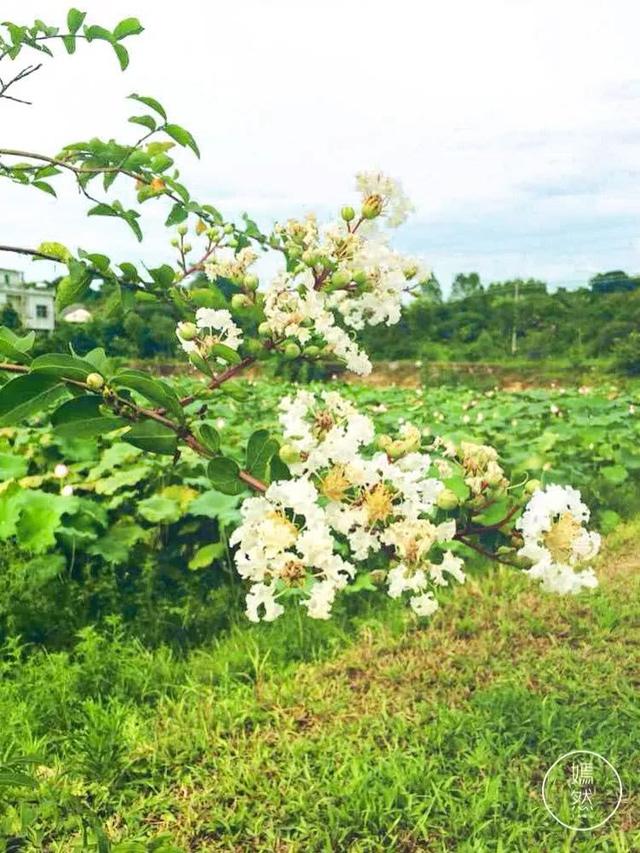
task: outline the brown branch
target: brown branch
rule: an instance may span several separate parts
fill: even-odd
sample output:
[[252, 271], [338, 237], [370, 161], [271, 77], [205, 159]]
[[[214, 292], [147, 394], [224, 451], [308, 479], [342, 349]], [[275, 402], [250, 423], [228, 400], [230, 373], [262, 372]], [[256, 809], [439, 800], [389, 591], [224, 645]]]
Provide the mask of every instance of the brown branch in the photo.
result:
[[6, 94], [7, 90], [13, 85], [29, 76], [41, 68], [43, 64], [39, 64], [34, 66], [27, 66], [23, 69], [13, 78], [6, 83], [0, 78], [0, 98], [8, 99], [25, 105], [31, 105], [31, 102]]
[[[498, 530], [510, 520], [518, 511], [522, 507], [518, 504], [515, 504], [503, 519], [496, 523], [491, 525], [469, 525], [459, 531], [463, 535], [478, 533], [481, 533], [485, 531]], [[487, 507], [491, 505], [487, 503]]]
[[0, 369], [7, 372], [22, 373], [28, 373], [29, 369], [27, 366], [15, 364], [5, 363], [0, 363]]
[[493, 561], [513, 567], [517, 568], [521, 568], [517, 563], [498, 557], [496, 554], [469, 540], [459, 532], [454, 535], [454, 540], [459, 541], [471, 549]]
[[62, 263], [61, 258], [33, 249], [20, 247], [16, 247], [4, 245], [0, 245], [0, 251], [7, 252], [35, 257], [52, 261]]
[[[126, 406], [131, 412], [131, 419], [136, 419], [140, 417], [147, 418], [161, 424], [171, 430], [198, 454], [210, 459], [212, 454], [205, 446], [201, 444], [189, 429], [185, 426], [174, 422], [158, 411], [141, 407], [129, 400], [121, 397], [114, 393], [103, 397], [104, 403], [112, 408], [120, 409]], [[239, 475], [240, 479], [256, 491], [264, 492], [267, 488], [266, 484], [246, 471], [240, 470]], [[9, 363], [0, 363], [0, 370], [22, 374], [31, 372], [28, 366]], [[61, 377], [61, 381], [94, 393], [86, 383]], [[126, 413], [119, 412], [127, 417]]]

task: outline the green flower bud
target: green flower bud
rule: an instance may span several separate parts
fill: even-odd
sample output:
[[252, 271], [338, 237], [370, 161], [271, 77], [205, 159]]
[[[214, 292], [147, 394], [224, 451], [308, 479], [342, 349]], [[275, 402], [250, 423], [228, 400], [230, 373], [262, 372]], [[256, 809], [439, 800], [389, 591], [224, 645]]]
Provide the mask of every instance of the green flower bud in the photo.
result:
[[198, 328], [193, 322], [180, 322], [177, 327], [177, 332], [182, 339], [186, 341], [192, 341], [198, 336]]
[[356, 284], [361, 285], [366, 284], [368, 277], [364, 270], [355, 270], [352, 275], [352, 279]]
[[346, 206], [341, 209], [341, 216], [344, 221], [348, 222], [352, 221], [355, 217], [355, 211], [353, 207], [349, 206]]
[[192, 251], [193, 246], [189, 243], [185, 243], [183, 246], [183, 252], [186, 254]]
[[362, 209], [362, 216], [366, 219], [370, 220], [376, 218], [382, 213], [383, 205], [383, 200], [381, 196], [377, 194], [372, 194], [364, 201]]
[[271, 328], [269, 322], [262, 322], [258, 327], [258, 334], [262, 337], [271, 337]]
[[245, 288], [251, 291], [257, 290], [259, 284], [259, 280], [257, 276], [253, 275], [245, 275], [243, 282]]
[[391, 459], [395, 460], [400, 458], [406, 454], [406, 443], [400, 440], [396, 440], [389, 443], [385, 449], [387, 454]]
[[388, 434], [383, 434], [376, 438], [376, 443], [379, 449], [384, 450], [392, 443], [391, 435], [390, 437]]
[[230, 238], [232, 239], [228, 239], [226, 245], [232, 248], [236, 248], [238, 245], [238, 240], [234, 238]]
[[180, 242], [178, 238], [172, 238], [170, 242], [170, 244], [172, 247], [177, 248], [180, 244]]
[[243, 294], [234, 294], [231, 300], [231, 305], [233, 310], [240, 310], [249, 307], [252, 303], [250, 299], [247, 295]]
[[234, 229], [232, 223], [228, 223], [224, 225], [223, 230], [224, 234], [228, 235], [232, 233], [233, 233]]
[[438, 508], [445, 510], [451, 510], [456, 508], [459, 504], [459, 498], [451, 489], [445, 488], [438, 495], [436, 501]]
[[179, 235], [184, 236], [188, 233], [188, 226], [185, 224], [181, 224], [177, 226], [177, 231]]
[[280, 447], [279, 454], [280, 460], [287, 465], [293, 464], [300, 461], [300, 454], [291, 444], [285, 444]]
[[297, 358], [301, 355], [301, 350], [299, 346], [292, 342], [285, 345], [284, 350], [284, 357], [288, 360], [293, 360]]
[[304, 356], [311, 358], [315, 358], [319, 355], [320, 351], [320, 347], [312, 345], [305, 348], [303, 352]]
[[527, 495], [531, 495], [535, 492], [541, 488], [541, 481], [537, 479], [531, 479], [525, 484], [524, 491]]
[[245, 348], [248, 354], [255, 356], [259, 354], [263, 350], [263, 346], [261, 342], [254, 338], [251, 338], [245, 341]]
[[319, 264], [321, 259], [317, 252], [311, 250], [307, 250], [302, 253], [302, 260], [310, 267], [315, 267]]
[[331, 279], [331, 283], [335, 288], [343, 287], [350, 283], [352, 279], [351, 272], [348, 270], [338, 270], [332, 274]]
[[105, 384], [105, 380], [99, 373], [93, 372], [88, 374], [86, 378], [86, 384], [90, 389], [94, 391], [98, 391], [102, 389]]

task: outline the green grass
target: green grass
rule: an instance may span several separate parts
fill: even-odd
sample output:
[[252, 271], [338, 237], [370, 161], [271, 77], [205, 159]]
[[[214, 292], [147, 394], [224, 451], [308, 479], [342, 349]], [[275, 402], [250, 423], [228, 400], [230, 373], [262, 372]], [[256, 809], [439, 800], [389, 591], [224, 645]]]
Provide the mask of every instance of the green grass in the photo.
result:
[[[86, 628], [73, 651], [50, 654], [7, 645], [2, 663], [0, 748], [4, 763], [38, 778], [37, 788], [0, 786], [1, 829], [10, 850], [137, 850], [368, 851], [630, 851], [639, 849], [640, 713], [637, 696], [640, 667], [640, 522], [623, 526], [612, 535], [600, 566], [601, 586], [594, 594], [569, 599], [546, 596], [507, 570], [479, 573], [451, 596], [428, 626], [421, 626], [394, 602], [353, 598], [330, 624], [298, 621], [294, 613], [271, 625], [237, 624], [225, 637], [180, 659], [163, 647], [150, 650], [126, 636], [115, 621], [105, 634]], [[619, 770], [626, 790], [623, 804], [610, 824], [591, 833], [572, 833], [555, 824], [542, 806], [540, 788], [545, 770], [564, 752], [583, 747], [603, 753]], [[24, 756], [37, 758], [32, 770], [14, 762]]]

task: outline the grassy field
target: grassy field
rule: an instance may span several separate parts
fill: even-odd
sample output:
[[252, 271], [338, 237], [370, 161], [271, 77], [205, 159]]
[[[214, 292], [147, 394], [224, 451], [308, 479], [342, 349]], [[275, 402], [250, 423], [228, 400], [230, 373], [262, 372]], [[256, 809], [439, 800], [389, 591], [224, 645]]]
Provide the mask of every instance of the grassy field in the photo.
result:
[[[73, 652], [23, 654], [16, 643], [5, 650], [0, 705], [5, 725], [4, 762], [16, 772], [18, 755], [41, 756], [27, 773], [38, 779], [37, 787], [1, 787], [4, 809], [2, 828], [10, 850], [236, 851], [630, 851], [640, 849], [639, 798], [640, 708], [637, 702], [640, 666], [640, 522], [619, 526], [600, 561], [601, 587], [593, 594], [575, 598], [548, 597], [510, 572], [482, 569], [421, 629], [401, 607], [372, 598], [340, 612], [331, 624], [303, 622], [291, 615], [271, 625], [237, 624], [226, 637], [179, 660], [164, 647], [151, 651], [124, 636], [115, 622], [106, 634], [87, 629]], [[545, 770], [563, 753], [582, 746], [603, 753], [619, 770], [626, 790], [622, 806], [610, 824], [591, 833], [572, 833], [555, 824], [542, 805], [540, 788]]]

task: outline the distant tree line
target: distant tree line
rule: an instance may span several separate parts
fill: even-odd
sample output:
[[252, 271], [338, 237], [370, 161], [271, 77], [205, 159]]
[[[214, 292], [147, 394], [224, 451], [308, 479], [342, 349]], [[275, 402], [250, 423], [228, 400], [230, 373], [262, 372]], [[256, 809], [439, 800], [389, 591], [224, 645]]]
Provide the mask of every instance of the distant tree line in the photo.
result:
[[375, 359], [418, 359], [444, 361], [494, 361], [560, 359], [578, 362], [594, 358], [612, 359], [627, 372], [640, 372], [640, 277], [632, 277], [621, 271], [612, 271], [594, 276], [587, 287], [571, 290], [562, 288], [550, 294], [545, 282], [532, 279], [495, 282], [484, 285], [477, 273], [460, 273], [454, 280], [450, 297], [445, 302], [437, 281], [433, 280], [427, 290], [406, 305], [400, 324], [393, 327], [377, 327], [366, 332], [366, 345]]

